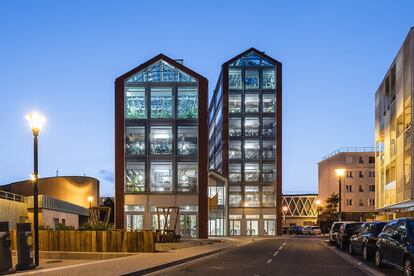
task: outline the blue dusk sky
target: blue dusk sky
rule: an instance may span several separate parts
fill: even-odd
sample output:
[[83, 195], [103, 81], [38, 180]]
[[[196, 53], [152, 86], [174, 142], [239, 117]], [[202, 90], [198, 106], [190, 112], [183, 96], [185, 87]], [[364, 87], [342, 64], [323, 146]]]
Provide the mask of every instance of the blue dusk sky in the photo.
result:
[[0, 5], [0, 130], [0, 183], [4, 184], [29, 178], [32, 171], [32, 135], [24, 116], [30, 111], [37, 110], [47, 116], [47, 123], [40, 135], [40, 176], [66, 175], [88, 175], [101, 179], [101, 195], [114, 195], [114, 79], [161, 52], [171, 57], [184, 59], [184, 64], [208, 78], [210, 91], [214, 86], [222, 63], [250, 47], [254, 47], [283, 62], [283, 192], [317, 192], [317, 162], [325, 155], [343, 146], [374, 146], [374, 94], [414, 21], [414, 1], [369, 0], [365, 1], [106, 1], [35, 1], [1, 0]]

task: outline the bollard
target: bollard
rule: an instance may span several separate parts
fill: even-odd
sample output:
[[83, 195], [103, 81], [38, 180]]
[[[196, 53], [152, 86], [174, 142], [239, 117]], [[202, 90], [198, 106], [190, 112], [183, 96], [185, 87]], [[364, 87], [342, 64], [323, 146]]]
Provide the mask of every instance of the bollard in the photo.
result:
[[33, 237], [31, 229], [31, 223], [17, 223], [17, 250], [18, 262], [16, 266], [16, 270], [25, 270], [34, 269], [35, 265], [33, 261]]

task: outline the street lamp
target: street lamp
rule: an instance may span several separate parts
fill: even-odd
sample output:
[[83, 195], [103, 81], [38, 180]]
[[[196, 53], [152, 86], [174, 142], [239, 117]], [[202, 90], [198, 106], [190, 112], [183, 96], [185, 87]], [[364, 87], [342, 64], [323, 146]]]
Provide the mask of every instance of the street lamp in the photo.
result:
[[92, 208], [92, 203], [94, 199], [93, 196], [88, 196], [88, 199], [87, 197], [89, 204], [89, 208]]
[[336, 169], [335, 171], [338, 178], [339, 194], [339, 209], [338, 220], [341, 221], [342, 221], [342, 186], [341, 181], [342, 177], [344, 174], [345, 173], [345, 169], [339, 168], [341, 169]]
[[34, 172], [32, 176], [32, 180], [34, 184], [34, 189], [33, 193], [34, 199], [34, 238], [35, 264], [37, 266], [39, 266], [39, 237], [38, 233], [39, 229], [38, 224], [38, 136], [41, 129], [46, 120], [44, 117], [37, 113], [30, 113], [24, 117], [30, 122], [34, 138]]
[[319, 215], [320, 208], [321, 202], [321, 200], [317, 199], [316, 199], [315, 203], [317, 208], [317, 222], [320, 228]]
[[284, 227], [286, 227], [286, 214], [288, 210], [288, 208], [286, 205], [282, 207], [283, 215]]

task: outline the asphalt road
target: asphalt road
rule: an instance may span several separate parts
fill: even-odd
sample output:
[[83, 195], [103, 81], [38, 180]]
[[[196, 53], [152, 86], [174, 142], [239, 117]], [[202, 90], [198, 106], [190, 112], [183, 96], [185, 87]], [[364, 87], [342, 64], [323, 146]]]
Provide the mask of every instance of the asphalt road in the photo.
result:
[[150, 275], [203, 275], [214, 276], [223, 275], [227, 276], [234, 275], [301, 275], [333, 275], [337, 276], [344, 275], [365, 275], [367, 274], [334, 252], [324, 244], [322, 239], [314, 238], [287, 238], [285, 239], [270, 239], [262, 240], [228, 250], [222, 253], [153, 273]]

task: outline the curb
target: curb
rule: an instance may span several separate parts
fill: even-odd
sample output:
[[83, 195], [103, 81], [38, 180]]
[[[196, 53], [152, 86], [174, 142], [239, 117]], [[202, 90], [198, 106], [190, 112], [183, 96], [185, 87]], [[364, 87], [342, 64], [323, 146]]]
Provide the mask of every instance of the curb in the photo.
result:
[[356, 259], [349, 255], [343, 252], [329, 246], [324, 242], [320, 242], [323, 244], [329, 249], [336, 254], [341, 257], [350, 264], [368, 275], [377, 276], [385, 276], [387, 275], [374, 269]]
[[232, 246], [215, 250], [197, 255], [189, 257], [163, 264], [137, 271], [125, 274], [122, 275], [124, 276], [139, 276], [155, 272], [161, 270], [165, 269], [179, 265], [195, 260], [222, 252], [231, 248], [235, 247], [234, 245]]

